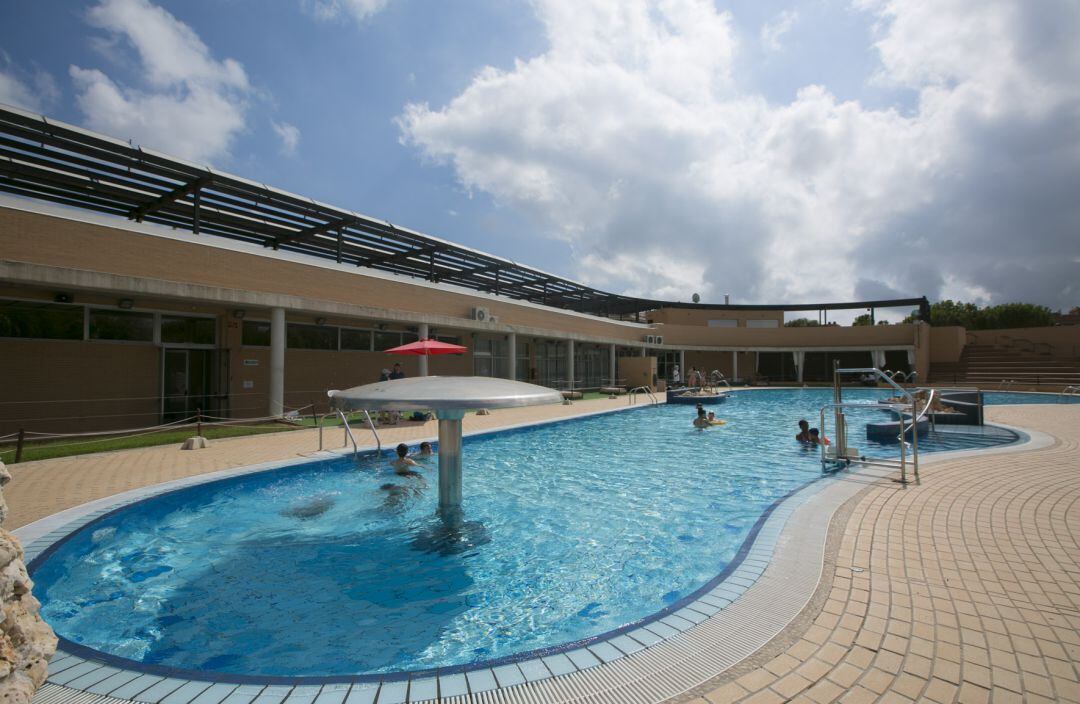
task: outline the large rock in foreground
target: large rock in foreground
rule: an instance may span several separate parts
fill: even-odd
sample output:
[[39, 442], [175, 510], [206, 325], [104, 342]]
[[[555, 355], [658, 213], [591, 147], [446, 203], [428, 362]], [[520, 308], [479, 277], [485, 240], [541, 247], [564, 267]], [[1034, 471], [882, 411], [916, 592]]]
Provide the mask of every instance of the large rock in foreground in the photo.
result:
[[[56, 650], [57, 640], [50, 627], [41, 619], [39, 611], [40, 604], [31, 593], [32, 583], [27, 573], [20, 544], [16, 538], [5, 530], [0, 529], [0, 649], [0, 704], [29, 704], [35, 692], [46, 679], [48, 660]], [[4, 465], [0, 462], [0, 488], [11, 479]], [[5, 507], [0, 489], [0, 506]]]

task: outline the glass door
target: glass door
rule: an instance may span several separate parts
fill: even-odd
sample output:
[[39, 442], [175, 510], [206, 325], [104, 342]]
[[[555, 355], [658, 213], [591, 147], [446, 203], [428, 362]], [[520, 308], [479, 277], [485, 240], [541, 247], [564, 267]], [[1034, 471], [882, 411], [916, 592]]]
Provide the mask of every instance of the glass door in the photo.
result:
[[215, 377], [214, 350], [165, 348], [163, 352], [162, 375], [162, 422], [169, 422], [192, 416], [201, 409], [203, 413], [215, 414], [217, 410], [214, 379]]
[[162, 377], [162, 422], [171, 422], [187, 416], [188, 400], [188, 350], [165, 348], [163, 352]]

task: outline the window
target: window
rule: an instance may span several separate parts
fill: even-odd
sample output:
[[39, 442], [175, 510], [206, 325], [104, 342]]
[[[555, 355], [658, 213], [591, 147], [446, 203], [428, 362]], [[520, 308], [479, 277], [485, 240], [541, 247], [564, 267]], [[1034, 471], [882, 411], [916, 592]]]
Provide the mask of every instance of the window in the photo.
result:
[[375, 351], [383, 351], [402, 345], [400, 332], [387, 332], [379, 331], [374, 334]]
[[83, 340], [83, 306], [63, 305], [59, 304], [6, 301], [0, 303], [0, 337], [50, 339]]
[[461, 345], [460, 338], [457, 336], [438, 335], [434, 338], [438, 341], [443, 342], [449, 344], [457, 345]]
[[287, 324], [287, 347], [291, 349], [306, 349], [337, 350], [338, 346], [337, 332], [338, 328], [325, 326], [294, 324]]
[[708, 327], [737, 327], [738, 321], [734, 319], [709, 319], [708, 322]]
[[269, 347], [271, 343], [271, 323], [263, 321], [250, 321], [246, 320], [243, 322], [242, 335], [242, 344], [246, 346], [260, 346]]
[[154, 336], [154, 314], [148, 313], [91, 309], [89, 314], [90, 318], [90, 339], [103, 340], [153, 342]]
[[340, 334], [340, 346], [342, 350], [349, 350], [370, 351], [372, 347], [372, 332], [368, 330], [362, 330], [342, 328]]
[[212, 318], [200, 318], [163, 315], [161, 319], [161, 343], [213, 345], [216, 340], [216, 320]]

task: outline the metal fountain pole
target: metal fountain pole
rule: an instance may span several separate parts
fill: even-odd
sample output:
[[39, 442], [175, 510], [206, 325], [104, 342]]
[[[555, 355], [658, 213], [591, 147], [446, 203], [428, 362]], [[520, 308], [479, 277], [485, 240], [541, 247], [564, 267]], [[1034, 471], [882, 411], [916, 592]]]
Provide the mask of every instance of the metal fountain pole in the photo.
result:
[[465, 410], [441, 410], [436, 412], [438, 423], [439, 451], [438, 496], [438, 511], [441, 517], [450, 524], [461, 521], [462, 487], [462, 421]]

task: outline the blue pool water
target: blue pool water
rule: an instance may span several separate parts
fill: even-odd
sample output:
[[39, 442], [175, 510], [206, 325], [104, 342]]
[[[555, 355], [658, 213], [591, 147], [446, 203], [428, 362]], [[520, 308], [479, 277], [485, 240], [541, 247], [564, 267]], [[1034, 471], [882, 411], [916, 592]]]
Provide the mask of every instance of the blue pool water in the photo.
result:
[[983, 393], [985, 405], [1039, 404], [1070, 403], [1080, 403], [1080, 396], [1072, 395], [1068, 396], [1052, 393], [1043, 393], [996, 391]]
[[[324, 461], [215, 482], [147, 499], [90, 523], [32, 566], [44, 617], [64, 639], [125, 659], [180, 669], [251, 675], [304, 676], [351, 675], [423, 669], [484, 661], [588, 638], [644, 618], [693, 594], [731, 561], [763, 512], [780, 497], [821, 476], [818, 454], [793, 442], [801, 416], [817, 426], [818, 410], [829, 398], [828, 390], [775, 390], [735, 394], [715, 410], [728, 425], [699, 431], [689, 428], [693, 408], [675, 406], [643, 408], [465, 440], [464, 485], [466, 531], [448, 537], [434, 515], [437, 481], [434, 461], [425, 468], [426, 484], [395, 478], [383, 457]], [[990, 429], [968, 433], [952, 426], [920, 442], [923, 450], [981, 447], [1016, 440], [1012, 432]], [[887, 419], [879, 409], [850, 413], [853, 424]], [[877, 399], [884, 391], [845, 391], [847, 398]], [[896, 449], [859, 443], [866, 452], [895, 455]]]

